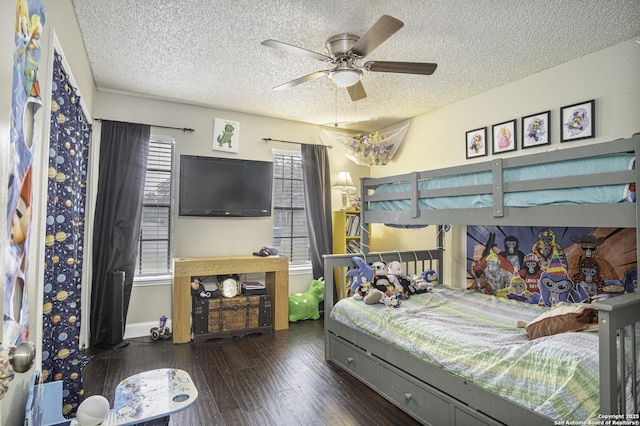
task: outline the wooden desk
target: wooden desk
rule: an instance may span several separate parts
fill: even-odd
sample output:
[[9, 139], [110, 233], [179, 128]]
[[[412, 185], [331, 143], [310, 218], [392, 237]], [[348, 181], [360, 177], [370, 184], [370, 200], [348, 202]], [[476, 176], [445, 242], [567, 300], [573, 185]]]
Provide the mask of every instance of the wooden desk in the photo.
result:
[[288, 258], [279, 256], [260, 257], [256, 256], [228, 256], [220, 257], [173, 258], [173, 301], [172, 312], [173, 344], [190, 342], [191, 338], [190, 322], [191, 318], [191, 277], [198, 276], [207, 276], [223, 274], [266, 273], [266, 288], [272, 299], [272, 322], [274, 330], [288, 329]]

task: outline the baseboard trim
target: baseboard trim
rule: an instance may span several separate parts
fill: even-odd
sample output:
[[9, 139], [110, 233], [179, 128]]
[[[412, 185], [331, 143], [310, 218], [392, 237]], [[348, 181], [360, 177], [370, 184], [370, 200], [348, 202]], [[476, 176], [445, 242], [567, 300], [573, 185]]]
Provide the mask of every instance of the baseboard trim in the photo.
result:
[[[149, 322], [143, 322], [137, 323], [127, 324], [125, 328], [124, 339], [143, 337], [147, 336], [151, 336], [151, 328], [160, 326], [158, 321], [151, 321]], [[172, 321], [168, 318], [166, 325], [167, 327], [172, 328]]]

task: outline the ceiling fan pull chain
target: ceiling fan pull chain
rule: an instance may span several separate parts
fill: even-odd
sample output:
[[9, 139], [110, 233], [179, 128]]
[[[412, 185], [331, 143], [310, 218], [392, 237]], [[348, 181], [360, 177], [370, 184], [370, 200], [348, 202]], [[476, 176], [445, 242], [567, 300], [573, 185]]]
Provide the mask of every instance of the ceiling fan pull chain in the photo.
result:
[[337, 86], [334, 86], [335, 102], [335, 120], [334, 127], [338, 127], [338, 95]]

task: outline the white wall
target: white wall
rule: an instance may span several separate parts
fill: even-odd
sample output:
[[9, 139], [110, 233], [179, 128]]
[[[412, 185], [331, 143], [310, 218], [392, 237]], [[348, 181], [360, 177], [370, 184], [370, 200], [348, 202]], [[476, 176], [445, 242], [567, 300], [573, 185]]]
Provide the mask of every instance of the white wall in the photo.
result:
[[[193, 133], [154, 127], [151, 132], [175, 137], [176, 159], [182, 154], [226, 157], [269, 161], [273, 159], [272, 149], [299, 150], [299, 145], [272, 141], [267, 143], [261, 139], [267, 138], [306, 143], [319, 143], [318, 126], [302, 123], [203, 107], [97, 91], [95, 101], [95, 117], [98, 118], [195, 129]], [[272, 245], [273, 217], [259, 218], [216, 218], [182, 217], [175, 215], [173, 240], [175, 257], [248, 255], [262, 247]], [[154, 285], [134, 286], [127, 320], [128, 328], [125, 336], [146, 335], [151, 324], [155, 325], [162, 314], [171, 317], [171, 285], [159, 283]], [[240, 122], [238, 154], [212, 151], [213, 135], [213, 122], [216, 117]], [[367, 167], [357, 166], [346, 158], [340, 148], [334, 147], [329, 153], [333, 181], [335, 181], [339, 170], [349, 170], [355, 182], [370, 171]], [[307, 289], [312, 277], [309, 273], [297, 274], [293, 272], [290, 276], [289, 293], [301, 292]], [[334, 209], [339, 209], [341, 205], [340, 193], [335, 192], [332, 198]], [[95, 131], [99, 133], [99, 122]]]
[[[640, 129], [640, 46], [634, 39], [611, 47], [480, 94], [414, 118], [405, 140], [394, 161], [383, 167], [372, 167], [371, 175], [377, 177], [419, 170], [425, 170], [491, 159], [490, 149], [489, 156], [471, 160], [465, 160], [465, 131], [487, 126], [490, 134], [491, 125], [517, 118], [518, 142], [520, 138], [521, 117], [551, 109], [551, 145], [502, 154], [501, 157], [523, 155], [550, 149], [572, 147], [581, 144], [599, 143], [618, 138], [629, 137]], [[595, 127], [597, 138], [560, 144], [560, 107], [584, 101], [595, 98]], [[395, 230], [376, 225], [373, 231], [375, 247], [381, 250], [414, 249], [434, 246], [434, 226], [423, 230]], [[458, 286], [464, 282], [465, 266], [465, 227], [455, 227], [447, 236], [447, 257], [443, 282]]]

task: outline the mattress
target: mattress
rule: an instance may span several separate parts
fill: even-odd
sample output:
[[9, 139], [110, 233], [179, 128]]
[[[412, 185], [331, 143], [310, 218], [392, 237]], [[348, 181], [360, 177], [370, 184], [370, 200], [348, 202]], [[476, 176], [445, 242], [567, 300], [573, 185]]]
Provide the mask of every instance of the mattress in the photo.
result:
[[331, 311], [331, 317], [339, 322], [372, 335], [414, 356], [554, 420], [570, 421], [597, 420], [599, 405], [598, 333], [566, 333], [545, 337], [530, 341], [524, 329], [515, 327], [516, 320], [530, 322], [548, 308], [468, 291], [454, 289], [440, 285], [428, 293], [412, 296], [397, 308], [390, 308], [381, 304], [367, 305], [350, 297], [340, 300]]
[[[503, 203], [505, 207], [527, 207], [541, 205], [606, 204], [631, 201], [635, 201], [635, 193], [630, 190], [630, 185], [619, 184], [567, 189], [555, 189], [505, 193]], [[630, 170], [634, 167], [634, 156], [630, 154], [613, 154], [610, 155], [559, 162], [524, 166], [505, 169], [502, 174], [504, 182], [526, 181], [538, 178], [554, 178]], [[446, 209], [492, 207], [493, 194], [479, 194], [450, 197], [421, 198], [418, 203], [420, 209]], [[439, 189], [491, 184], [492, 171], [484, 171], [420, 180], [417, 185], [419, 190]], [[369, 210], [407, 210], [411, 208], [411, 199], [375, 201], [369, 202]], [[375, 190], [375, 194], [387, 194], [410, 191], [410, 182], [400, 182], [380, 186]]]

